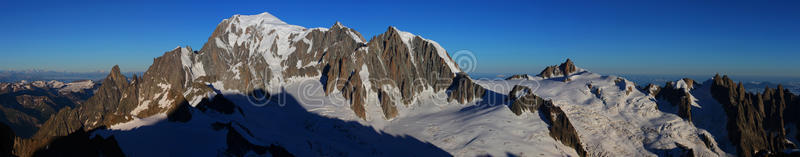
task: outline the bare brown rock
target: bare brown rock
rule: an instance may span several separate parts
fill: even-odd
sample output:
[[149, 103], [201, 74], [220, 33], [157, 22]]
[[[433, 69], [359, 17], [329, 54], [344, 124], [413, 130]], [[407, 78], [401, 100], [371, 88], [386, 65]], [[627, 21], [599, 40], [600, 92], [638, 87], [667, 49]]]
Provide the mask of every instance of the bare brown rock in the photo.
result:
[[532, 112], [532, 113], [538, 110], [540, 106], [545, 103], [543, 99], [533, 94], [533, 91], [529, 87], [525, 86], [515, 85], [508, 95], [511, 103], [510, 107], [513, 113], [517, 115], [521, 115], [524, 111]]
[[574, 64], [569, 58], [565, 62], [557, 66], [555, 65], [546, 67], [538, 76], [545, 78], [545, 79], [550, 78], [565, 76], [567, 76], [576, 72], [577, 72], [577, 68]]
[[526, 74], [515, 74], [517, 75], [513, 75], [505, 79], [506, 80], [530, 80], [531, 78], [531, 76]]
[[515, 85], [508, 95], [509, 99], [511, 102], [510, 109], [518, 116], [527, 111], [533, 113], [538, 111], [540, 115], [548, 126], [549, 134], [551, 137], [565, 145], [573, 148], [580, 156], [584, 157], [588, 154], [581, 144], [580, 139], [575, 129], [572, 125], [567, 116], [560, 108], [556, 106], [549, 100], [545, 100], [535, 95], [531, 89], [525, 86]]
[[473, 82], [471, 78], [465, 73], [459, 73], [453, 80], [451, 85], [448, 89], [449, 93], [448, 94], [448, 101], [452, 101], [454, 100], [462, 104], [467, 103], [479, 98], [483, 98], [486, 94], [487, 90], [481, 86]]
[[[712, 97], [722, 104], [728, 116], [728, 122], [727, 127], [730, 140], [736, 145], [739, 156], [754, 156], [758, 153], [765, 155], [781, 152], [786, 149], [792, 146], [786, 142], [786, 135], [784, 123], [784, 112], [787, 102], [785, 92], [776, 92], [775, 89], [766, 88], [764, 92], [755, 94], [746, 92], [741, 82], [737, 84], [732, 80], [726, 76], [721, 77], [717, 74], [714, 78], [714, 82], [711, 87]], [[780, 85], [777, 91], [784, 91]]]
[[[664, 100], [668, 102], [673, 106], [677, 106], [678, 108], [677, 114], [682, 118], [687, 121], [692, 121], [692, 117], [691, 113], [692, 103], [690, 93], [686, 92], [683, 88], [676, 87], [675, 82], [667, 82], [665, 86], [659, 89], [658, 93], [655, 97], [660, 100]], [[688, 86], [690, 82], [686, 82]]]
[[384, 115], [384, 116], [386, 119], [390, 119], [396, 117], [398, 113], [397, 112], [396, 106], [394, 106], [393, 102], [392, 97], [387, 94], [386, 92], [381, 89], [378, 94], [378, 97], [381, 103], [381, 107], [383, 111]]

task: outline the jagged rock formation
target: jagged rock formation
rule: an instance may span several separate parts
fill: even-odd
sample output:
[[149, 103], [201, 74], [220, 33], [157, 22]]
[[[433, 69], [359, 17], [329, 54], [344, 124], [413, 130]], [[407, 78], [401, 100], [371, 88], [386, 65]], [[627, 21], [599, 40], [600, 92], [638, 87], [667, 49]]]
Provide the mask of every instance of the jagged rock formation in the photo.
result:
[[473, 80], [465, 73], [458, 73], [456, 77], [454, 78], [452, 83], [448, 89], [448, 101], [452, 101], [454, 100], [462, 104], [470, 102], [475, 99], [484, 97], [488, 91], [481, 86], [473, 82]]
[[545, 100], [535, 95], [529, 87], [525, 86], [515, 85], [508, 95], [511, 102], [510, 109], [518, 116], [527, 111], [533, 113], [539, 110], [539, 113], [543, 119], [548, 125], [549, 135], [553, 138], [565, 145], [573, 148], [579, 155], [583, 157], [587, 156], [587, 153], [581, 144], [580, 139], [574, 127], [573, 127], [565, 113], [558, 107], [553, 104], [551, 100]]
[[570, 59], [567, 59], [565, 62], [557, 66], [555, 65], [546, 67], [543, 71], [542, 70], [538, 76], [539, 76], [546, 79], [551, 78], [565, 76], [567, 76], [576, 72], [577, 72], [578, 69]]
[[642, 88], [647, 94], [656, 97], [658, 95], [661, 89], [661, 87], [657, 85], [653, 84], [648, 84], [646, 87]]
[[586, 151], [581, 144], [580, 138], [565, 113], [558, 107], [553, 105], [551, 101], [547, 101], [545, 104], [540, 106], [539, 110], [540, 114], [545, 115], [542, 117], [547, 117], [546, 123], [547, 121], [549, 125], [548, 129], [550, 131], [549, 135], [555, 139], [559, 141], [565, 145], [571, 147], [582, 157], [588, 156]]
[[533, 78], [529, 75], [525, 74], [515, 74], [517, 75], [513, 75], [507, 78], [504, 79], [506, 80], [530, 80]]
[[30, 139], [18, 139], [15, 148], [15, 154], [22, 156], [30, 156], [34, 150], [46, 145], [53, 137], [64, 136], [79, 130], [90, 130], [104, 126], [109, 126], [139, 118], [149, 117], [153, 115], [171, 112], [178, 103], [185, 101], [182, 93], [186, 77], [180, 64], [180, 54], [189, 50], [183, 48], [177, 48], [155, 59], [153, 64], [142, 77], [133, 76], [130, 82], [126, 76], [122, 75], [118, 66], [114, 66], [108, 75], [92, 97], [83, 104], [72, 107], [65, 107], [52, 116], [41, 127]]
[[687, 78], [682, 79], [677, 82], [667, 82], [665, 86], [659, 89], [655, 97], [660, 100], [668, 101], [670, 105], [678, 107], [677, 114], [682, 118], [687, 121], [692, 121], [691, 109], [692, 107], [693, 98], [690, 93], [689, 93], [694, 85], [694, 80]]
[[93, 95], [93, 90], [97, 88], [98, 84], [90, 80], [78, 81], [66, 83], [55, 81], [36, 81], [30, 82], [24, 81], [13, 83], [0, 83], [0, 118], [0, 122], [6, 123], [21, 137], [31, 137], [38, 129], [38, 127], [52, 115], [62, 108], [67, 107], [73, 107], [81, 104]]
[[391, 103], [393, 102], [392, 97], [387, 94], [386, 92], [381, 90], [379, 94], [378, 93], [378, 98], [379, 98], [382, 110], [386, 119], [390, 119], [396, 117], [398, 113], [397, 108]]
[[786, 141], [786, 134], [784, 126], [784, 112], [787, 107], [786, 95], [792, 95], [788, 91], [779, 86], [777, 90], [768, 88], [762, 93], [755, 94], [746, 92], [741, 82], [737, 84], [726, 75], [722, 77], [717, 75], [713, 78], [714, 82], [711, 86], [712, 97], [722, 104], [728, 116], [728, 122], [727, 126], [730, 140], [736, 145], [739, 156], [753, 156], [757, 154], [762, 154], [766, 155], [783, 152], [785, 149], [793, 147]]
[[[391, 27], [384, 32], [367, 41], [357, 32], [337, 22], [329, 28], [316, 28], [310, 29], [287, 24], [267, 13], [247, 16], [239, 15], [222, 21], [201, 50], [196, 53], [185, 53], [183, 63], [192, 82], [212, 84], [224, 84], [224, 87], [213, 87], [222, 90], [250, 91], [254, 89], [262, 89], [269, 93], [279, 91], [281, 86], [295, 78], [317, 78], [323, 84], [325, 95], [340, 94], [349, 101], [351, 110], [360, 118], [366, 119], [365, 104], [369, 96], [377, 95], [381, 92], [385, 92], [382, 106], [385, 118], [390, 119], [399, 104], [410, 105], [421, 91], [430, 90], [437, 92], [444, 91], [451, 83], [456, 73], [460, 71], [444, 49], [435, 42]], [[205, 91], [198, 92], [190, 92], [186, 95], [201, 95]], [[192, 96], [186, 96], [190, 100], [197, 99]]]
[[533, 94], [533, 92], [528, 86], [515, 85], [510, 92], [508, 96], [511, 103], [510, 107], [513, 113], [517, 115], [521, 115], [524, 111], [532, 112], [532, 113], [539, 109], [545, 102], [543, 99]]

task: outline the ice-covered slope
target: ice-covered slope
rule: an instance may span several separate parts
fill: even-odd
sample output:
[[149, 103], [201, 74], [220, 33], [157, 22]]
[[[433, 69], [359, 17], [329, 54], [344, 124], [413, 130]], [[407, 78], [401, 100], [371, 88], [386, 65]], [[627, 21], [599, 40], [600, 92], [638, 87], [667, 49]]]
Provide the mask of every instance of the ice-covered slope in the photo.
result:
[[658, 110], [656, 101], [653, 97], [636, 89], [633, 83], [622, 78], [611, 76], [605, 76], [585, 71], [566, 76], [572, 81], [564, 82], [560, 79], [545, 79], [540, 77], [529, 80], [496, 81], [486, 80], [479, 80], [478, 83], [489, 89], [502, 93], [510, 90], [516, 84], [526, 85], [532, 88], [535, 94], [544, 98], [552, 100], [557, 106], [561, 107], [571, 120], [590, 156], [643, 156], [672, 154], [679, 155], [690, 149], [700, 156], [712, 156], [723, 155], [727, 154], [717, 147], [712, 140], [707, 147], [701, 137], [708, 133], [703, 129], [699, 129], [689, 122], [683, 120], [675, 114], [662, 112]]

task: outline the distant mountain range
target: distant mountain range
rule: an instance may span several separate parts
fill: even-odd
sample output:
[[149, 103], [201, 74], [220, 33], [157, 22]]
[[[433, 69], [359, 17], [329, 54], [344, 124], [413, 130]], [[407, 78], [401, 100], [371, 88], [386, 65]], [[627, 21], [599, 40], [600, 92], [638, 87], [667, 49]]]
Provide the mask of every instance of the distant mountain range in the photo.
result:
[[[777, 88], [777, 85], [781, 85], [795, 94], [800, 94], [800, 77], [769, 77], [747, 76], [736, 76], [742, 81], [747, 91], [755, 93], [764, 91], [764, 87]], [[635, 74], [612, 74], [614, 75], [623, 77], [635, 83], [639, 86], [642, 86], [650, 84], [663, 85], [668, 82], [684, 78], [690, 78], [698, 80], [702, 80], [710, 78], [710, 77], [703, 75], [657, 75]], [[494, 79], [498, 80], [513, 76], [513, 73], [470, 73], [471, 76], [476, 79], [487, 79], [491, 80]]]
[[[99, 80], [106, 76], [109, 72], [70, 72], [58, 71], [36, 70], [30, 70], [8, 71], [0, 70], [0, 82], [18, 82], [23, 80], [32, 81], [46, 81], [55, 80], [63, 82], [69, 82], [83, 80]], [[142, 72], [128, 72], [124, 75], [130, 76], [134, 74], [142, 74]]]

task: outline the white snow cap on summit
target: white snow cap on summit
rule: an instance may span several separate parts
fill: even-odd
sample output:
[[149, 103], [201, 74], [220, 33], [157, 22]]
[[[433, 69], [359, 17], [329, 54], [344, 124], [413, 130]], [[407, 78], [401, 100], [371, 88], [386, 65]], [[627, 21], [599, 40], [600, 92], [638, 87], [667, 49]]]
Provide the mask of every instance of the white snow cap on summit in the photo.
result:
[[278, 18], [267, 12], [265, 12], [255, 15], [243, 15], [237, 14], [231, 19], [239, 19], [239, 23], [243, 25], [248, 26], [253, 25], [258, 23], [265, 24], [288, 24]]

